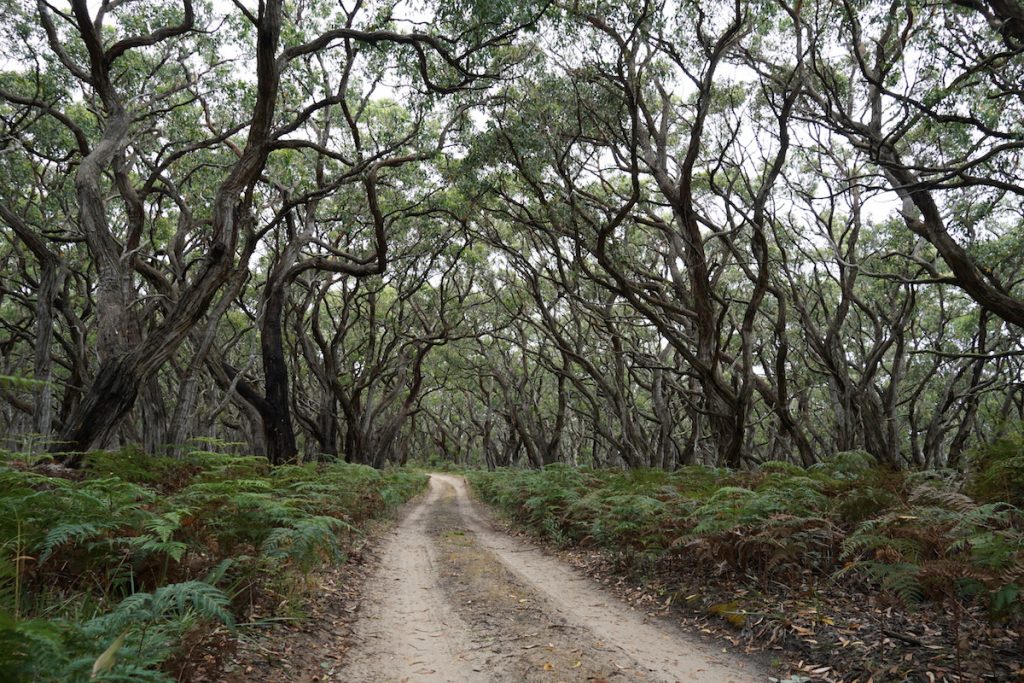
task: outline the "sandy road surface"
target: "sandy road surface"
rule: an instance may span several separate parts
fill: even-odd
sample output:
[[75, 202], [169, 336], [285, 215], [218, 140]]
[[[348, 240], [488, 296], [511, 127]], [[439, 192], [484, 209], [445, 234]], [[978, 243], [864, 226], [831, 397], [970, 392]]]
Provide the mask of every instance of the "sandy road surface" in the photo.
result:
[[406, 516], [387, 539], [377, 574], [368, 581], [363, 614], [355, 629], [355, 644], [348, 664], [330, 679], [355, 683], [400, 682], [516, 682], [623, 681], [735, 683], [766, 680], [766, 673], [754, 661], [722, 652], [660, 620], [652, 620], [632, 610], [559, 561], [493, 528], [483, 510], [469, 497], [462, 478], [432, 474], [428, 495]]

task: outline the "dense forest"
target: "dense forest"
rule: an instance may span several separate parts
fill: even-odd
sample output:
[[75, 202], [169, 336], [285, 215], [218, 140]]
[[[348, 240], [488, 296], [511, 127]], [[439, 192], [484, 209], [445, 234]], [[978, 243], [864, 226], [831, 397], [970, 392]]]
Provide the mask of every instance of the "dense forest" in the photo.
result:
[[[341, 553], [332, 534], [352, 532], [421, 490], [426, 478], [391, 466], [467, 467], [494, 471], [468, 477], [482, 497], [555, 544], [595, 544], [628, 556], [632, 572], [679, 550], [667, 527], [701, 544], [705, 565], [794, 583], [871, 559], [862, 579], [914, 600], [981, 610], [1000, 623], [1020, 616], [1024, 568], [1022, 423], [1024, 407], [1024, 8], [1017, 0], [573, 1], [393, 0], [0, 0], [0, 431], [3, 552], [0, 633], [27, 633], [18, 616], [54, 614], [24, 605], [25, 593], [61, 576], [86, 593], [102, 584], [97, 614], [147, 588], [156, 615], [162, 589], [167, 600], [225, 624], [239, 599], [213, 586], [243, 565], [252, 597], [283, 561], [307, 571]], [[212, 517], [236, 494], [249, 496], [239, 519], [201, 530], [185, 520]], [[156, 563], [125, 585], [113, 567], [121, 551]], [[133, 616], [80, 624], [107, 647]], [[907, 519], [930, 519], [930, 539], [899, 530]], [[753, 551], [729, 544], [738, 529], [761, 539]], [[65, 652], [77, 676], [99, 659]], [[963, 640], [952, 634], [959, 671]], [[332, 501], [331, 485], [352, 493]]]
[[236, 442], [276, 463], [322, 458], [380, 465], [425, 456], [494, 466], [520, 462], [672, 467], [695, 463], [742, 466], [775, 459], [811, 464], [827, 454], [860, 448], [893, 467], [961, 467], [965, 450], [1006, 433], [1024, 412], [1020, 381], [1022, 135], [1023, 17], [1012, 3], [587, 4], [443, 3], [423, 8], [306, 2], [243, 3], [5, 3], [2, 103], [2, 427], [9, 447], [71, 453], [132, 442], [161, 453], [198, 435]]

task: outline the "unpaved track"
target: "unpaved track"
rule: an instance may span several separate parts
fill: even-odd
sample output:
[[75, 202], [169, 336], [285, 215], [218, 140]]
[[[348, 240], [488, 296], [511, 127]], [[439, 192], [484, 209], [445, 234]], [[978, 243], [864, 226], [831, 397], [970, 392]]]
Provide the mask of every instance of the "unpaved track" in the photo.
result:
[[472, 646], [466, 626], [451, 612], [437, 585], [436, 551], [427, 528], [429, 517], [443, 488], [432, 479], [429, 493], [419, 505], [403, 519], [387, 540], [376, 575], [369, 580], [363, 604], [368, 606], [354, 633], [356, 644], [350, 653], [351, 661], [335, 679], [343, 681], [411, 681], [435, 683], [485, 680], [479, 672], [474, 672], [465, 654]]
[[364, 615], [355, 628], [355, 643], [349, 664], [331, 680], [355, 683], [401, 682], [502, 682], [637, 681], [730, 683], [765, 681], [768, 674], [756, 663], [737, 655], [727, 654], [661, 620], [652, 620], [632, 610], [569, 567], [514, 538], [494, 530], [483, 511], [471, 500], [461, 477], [432, 474], [429, 493], [396, 528], [386, 542], [377, 575], [368, 580]]

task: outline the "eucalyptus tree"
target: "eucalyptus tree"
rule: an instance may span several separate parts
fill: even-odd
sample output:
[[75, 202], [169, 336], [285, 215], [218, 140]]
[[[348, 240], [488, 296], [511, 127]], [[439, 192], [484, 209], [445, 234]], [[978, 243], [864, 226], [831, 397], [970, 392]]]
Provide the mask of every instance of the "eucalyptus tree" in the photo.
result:
[[[1010, 387], [992, 376], [1002, 348], [1014, 358], [1010, 341], [989, 335], [1000, 328], [943, 287], [954, 285], [1007, 321], [1013, 319], [1019, 268], [1016, 231], [1019, 226], [1019, 137], [1014, 125], [1019, 95], [986, 58], [1018, 68], [1019, 54], [1011, 35], [995, 36], [978, 24], [964, 56], [953, 48], [962, 27], [939, 21], [950, 8], [929, 8], [925, 23], [907, 6], [758, 4], [745, 12], [736, 6], [581, 3], [566, 11], [543, 63], [492, 103], [490, 119], [475, 142], [474, 158], [491, 198], [485, 211], [512, 228], [513, 238], [492, 230], [491, 244], [502, 250], [534, 304], [521, 318], [596, 381], [614, 376], [608, 407], [630, 403], [615, 398], [649, 385], [650, 396], [610, 415], [641, 415], [656, 392], [649, 372], [614, 373], [637, 349], [616, 348], [617, 365], [587, 367], [597, 348], [567, 337], [570, 322], [597, 311], [578, 296], [578, 280], [592, 282], [645, 321], [671, 352], [647, 353], [644, 362], [680, 397], [677, 408], [653, 410], [653, 425], [684, 422], [689, 443], [677, 458], [733, 465], [770, 457], [794, 457], [806, 465], [831, 451], [864, 447], [888, 465], [956, 462], [987, 393]], [[969, 223], [962, 249], [925, 210], [931, 201], [939, 212]], [[895, 223], [881, 218], [889, 190], [903, 202], [896, 215], [924, 240], [900, 238]], [[956, 67], [957, 81], [943, 84], [939, 65]], [[660, 439], [680, 453], [670, 427]], [[649, 455], [652, 445], [634, 437], [637, 452]], [[987, 93], [1009, 107], [981, 104]], [[974, 103], [974, 113], [964, 114], [958, 102]], [[622, 337], [603, 328], [613, 345]]]
[[6, 431], [58, 436], [54, 449], [77, 452], [121, 440], [139, 440], [148, 452], [204, 434], [240, 438], [275, 462], [325, 454], [381, 466], [423, 448], [489, 464], [573, 462], [669, 467], [696, 462], [736, 466], [779, 458], [809, 464], [828, 452], [862, 447], [890, 466], [959, 466], [972, 443], [995, 435], [1024, 410], [1020, 380], [1022, 179], [1024, 46], [1020, 12], [1005, 2], [903, 3], [669, 2], [487, 3], [438, 0], [403, 18], [404, 3], [128, 1], [9, 3], [0, 41], [8, 56], [0, 76], [0, 374], [32, 377], [35, 383], [1, 385]]
[[[36, 97], [51, 100], [59, 97], [63, 82], [53, 69], [39, 69], [33, 76], [14, 71], [0, 73], [0, 184], [6, 190], [0, 206], [0, 232], [9, 250], [4, 253], [4, 297], [20, 302], [22, 310], [29, 315], [24, 334], [10, 335], [4, 350], [6, 373], [13, 371], [9, 364], [19, 358], [32, 358], [31, 365], [18, 372], [34, 379], [30, 401], [7, 395], [12, 407], [28, 416], [33, 434], [47, 436], [53, 427], [61, 425], [75, 405], [83, 378], [88, 374], [88, 359], [85, 349], [86, 325], [90, 308], [76, 309], [75, 301], [87, 300], [91, 294], [89, 282], [83, 276], [88, 267], [76, 237], [66, 235], [59, 227], [67, 222], [74, 199], [70, 173], [73, 168], [73, 156], [66, 150], [76, 142], [66, 128], [46, 114], [9, 100], [12, 90], [23, 89], [36, 93]], [[12, 7], [1, 38], [6, 45], [13, 45], [24, 28], [19, 21], [20, 10]], [[8, 327], [19, 317], [11, 307], [1, 316]], [[56, 383], [63, 379], [64, 392], [55, 413]], [[13, 59], [24, 54], [16, 46], [9, 54]], [[79, 117], [86, 111], [80, 107], [73, 113]], [[8, 423], [8, 433], [20, 431]]]
[[[597, 4], [581, 6], [569, 16], [575, 47], [562, 42], [563, 63], [550, 62], [551, 73], [509, 90], [507, 103], [495, 110], [489, 143], [507, 155], [507, 163], [497, 166], [495, 193], [508, 221], [533, 231], [546, 231], [575, 245], [577, 267], [644, 316], [679, 357], [700, 390], [691, 394], [690, 427], [718, 462], [736, 465], [743, 461], [746, 423], [756, 392], [773, 399], [786, 427], [799, 438], [798, 426], [787, 414], [787, 407], [755, 373], [755, 328], [764, 325], [761, 301], [770, 294], [766, 225], [770, 217], [772, 192], [788, 152], [788, 122], [797, 91], [795, 83], [782, 88], [769, 78], [759, 88], [764, 108], [745, 101], [742, 89], [722, 75], [723, 63], [738, 57], [749, 20], [740, 7], [722, 5], [709, 14], [698, 4], [680, 4], [673, 13], [653, 3], [627, 7]], [[728, 270], [749, 281], [750, 293], [742, 298], [725, 299], [718, 284]], [[764, 144], [753, 148], [743, 140], [742, 121], [755, 119]]]
[[[313, 269], [296, 283], [305, 293], [291, 315], [295, 351], [308, 369], [307, 394], [315, 394], [304, 402], [318, 409], [305, 411], [300, 423], [327, 451], [338, 451], [349, 461], [381, 466], [389, 460], [404, 461], [407, 450], [402, 435], [408, 421], [419, 412], [419, 403], [425, 395], [444, 387], [443, 368], [427, 362], [441, 346], [476, 332], [468, 323], [480, 295], [475, 290], [475, 269], [462, 257], [470, 245], [460, 223], [430, 200], [419, 197], [403, 206], [398, 196], [390, 201], [392, 267], [385, 272], [369, 276], [325, 269]], [[338, 411], [344, 428], [340, 440], [336, 434]]]
[[[531, 403], [554, 417], [554, 424], [539, 430], [523, 429], [521, 442], [545, 444], [536, 450], [554, 459], [571, 415], [584, 422], [593, 439], [591, 458], [637, 466], [654, 463], [674, 465], [679, 451], [671, 433], [674, 421], [668, 410], [671, 382], [666, 382], [656, 357], [663, 355], [655, 328], [611, 291], [585, 275], [573, 258], [578, 258], [560, 237], [546, 231], [525, 231], [506, 236], [501, 228], [491, 227], [484, 238], [503, 256], [504, 272], [495, 272], [495, 285], [506, 293], [495, 300], [505, 302], [509, 329], [516, 329], [516, 346], [523, 350], [518, 375], [520, 386], [511, 386], [510, 397], [522, 396], [529, 376], [550, 376], [556, 388], [554, 408], [545, 411], [543, 400]], [[498, 375], [500, 386], [513, 384], [506, 376]], [[513, 405], [507, 407], [514, 417], [524, 411]], [[541, 440], [531, 432], [549, 435]], [[526, 420], [516, 419], [513, 424], [523, 424]], [[597, 455], [602, 450], [611, 457]], [[519, 291], [512, 299], [508, 293]]]
[[1024, 113], [1024, 96], [1019, 85], [1024, 77], [1024, 44], [1021, 40], [1021, 11], [1011, 3], [996, 2], [856, 4], [836, 2], [808, 8], [782, 6], [798, 20], [800, 34], [790, 41], [807, 47], [796, 58], [807, 75], [804, 91], [808, 118], [862, 152], [873, 162], [877, 178], [899, 198], [901, 218], [908, 231], [932, 247], [937, 255], [927, 279], [961, 289], [980, 306], [1016, 326], [1024, 325], [1024, 298], [1021, 294], [1020, 229], [1022, 218], [1024, 139], [1019, 123]]
[[[446, 140], [443, 132], [423, 145], [423, 114], [414, 117], [396, 104], [372, 99], [372, 88], [353, 97], [348, 91], [354, 57], [349, 52], [336, 85], [329, 82], [335, 69], [322, 54], [318, 60], [319, 79], [307, 78], [307, 82], [322, 81], [323, 91], [347, 101], [346, 113], [334, 112], [336, 121], [326, 117], [306, 136], [291, 140], [285, 154], [272, 155], [270, 168], [281, 164], [273, 192], [277, 197], [272, 218], [260, 230], [268, 256], [256, 313], [260, 337], [263, 392], [250, 391], [251, 383], [243, 383], [244, 397], [261, 415], [266, 453], [273, 463], [295, 460], [298, 453], [292, 419], [284, 331], [284, 318], [289, 288], [296, 279], [311, 271], [323, 271], [357, 278], [381, 274], [389, 264], [388, 236], [394, 223], [407, 214], [421, 210], [422, 199], [415, 196], [429, 192], [424, 184], [410, 188], [411, 197], [382, 202], [379, 184], [391, 182], [381, 177], [385, 170], [424, 160], [433, 156]], [[313, 133], [316, 147], [314, 153], [304, 155]], [[368, 207], [367, 216], [347, 208], [361, 205]]]
[[[281, 0], [235, 3], [228, 15], [219, 17], [209, 6], [186, 0], [180, 3], [104, 2], [97, 6], [74, 0], [67, 9], [39, 0], [34, 13], [12, 5], [14, 31], [7, 38], [18, 59], [15, 83], [6, 84], [0, 96], [15, 117], [43, 120], [62, 129], [75, 183], [68, 233], [84, 239], [95, 274], [95, 341], [99, 363], [80, 402], [61, 428], [57, 448], [78, 452], [109, 440], [144, 388], [158, 391], [157, 374], [194, 330], [232, 274], [247, 267], [238, 253], [258, 230], [264, 209], [268, 157], [279, 150], [299, 148], [330, 159], [336, 153], [296, 134], [306, 122], [349, 108], [348, 93], [318, 87], [290, 88], [291, 78], [325, 54], [351, 56], [355, 45], [371, 46], [429, 93], [454, 93], [500, 71], [494, 52], [510, 45], [521, 25], [536, 21], [533, 5], [511, 13], [470, 12], [468, 29], [456, 5], [439, 7], [431, 32], [399, 30], [394, 7], [333, 6], [323, 3], [287, 5]], [[22, 135], [22, 149], [39, 158], [38, 150]], [[442, 37], [458, 23], [457, 41]], [[366, 178], [372, 187], [374, 175], [368, 168]]]

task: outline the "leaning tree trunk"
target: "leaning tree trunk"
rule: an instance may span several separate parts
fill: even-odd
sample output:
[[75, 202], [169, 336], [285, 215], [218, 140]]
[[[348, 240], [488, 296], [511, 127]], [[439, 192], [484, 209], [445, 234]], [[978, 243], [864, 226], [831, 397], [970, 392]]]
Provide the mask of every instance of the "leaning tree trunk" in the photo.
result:
[[83, 453], [95, 445], [109, 442], [121, 421], [132, 409], [145, 376], [140, 372], [140, 361], [132, 354], [103, 363], [93, 381], [88, 392], [66, 422], [53, 450], [67, 454], [63, 461], [70, 467], [79, 466]]
[[[280, 75], [276, 52], [281, 29], [283, 2], [276, 0], [267, 3], [259, 16], [256, 45], [257, 65], [256, 69], [257, 93], [245, 148], [216, 192], [212, 210], [212, 233], [205, 265], [165, 315], [164, 320], [138, 343], [126, 344], [102, 361], [96, 377], [75, 412], [70, 416], [52, 450], [67, 453], [65, 464], [78, 466], [83, 452], [107, 441], [133, 407], [142, 386], [169, 360], [206, 312], [217, 292], [230, 276], [232, 260], [242, 224], [251, 221], [252, 193], [246, 190], [258, 180], [270, 151], [269, 138], [275, 111]], [[84, 2], [76, 1], [73, 5], [79, 30], [89, 49], [94, 85], [102, 99], [108, 118], [102, 139], [80, 164], [75, 183], [82, 228], [99, 269], [102, 263], [109, 271], [100, 273], [100, 290], [113, 298], [114, 309], [106, 311], [98, 294], [98, 309], [107, 319], [100, 323], [101, 337], [122, 334], [111, 321], [126, 312], [114, 295], [114, 284], [122, 288], [125, 282], [109, 257], [116, 244], [107, 224], [100, 177], [121, 150], [131, 124], [127, 113], [117, 99], [108, 71], [109, 64]], [[126, 269], [130, 259], [116, 260]]]

